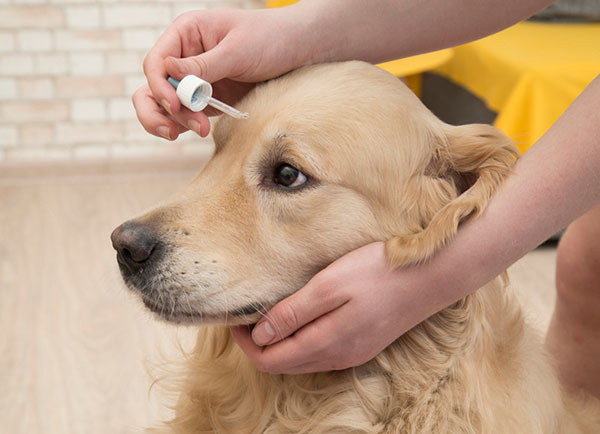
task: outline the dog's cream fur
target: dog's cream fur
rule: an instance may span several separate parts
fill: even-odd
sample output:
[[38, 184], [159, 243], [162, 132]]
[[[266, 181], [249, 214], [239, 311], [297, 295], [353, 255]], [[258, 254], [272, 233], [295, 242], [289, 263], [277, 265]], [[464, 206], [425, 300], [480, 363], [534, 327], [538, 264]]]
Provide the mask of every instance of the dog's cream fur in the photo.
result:
[[[482, 211], [516, 159], [517, 150], [503, 134], [489, 125], [448, 126], [435, 118], [399, 80], [377, 68], [358, 61], [307, 67], [257, 87], [241, 103], [239, 108], [252, 114], [249, 120], [222, 119], [215, 128], [216, 153], [189, 187], [172, 201], [135, 220], [161, 233], [162, 260], [143, 276], [126, 279], [131, 288], [141, 291], [145, 304], [162, 316], [175, 322], [251, 324], [278, 301], [303, 286], [311, 276], [344, 253], [375, 240], [387, 240], [386, 253], [392, 266], [424, 261], [454, 235], [461, 219]], [[500, 276], [473, 294], [416, 326], [367, 364], [342, 371], [294, 376], [259, 373], [233, 341], [226, 326], [201, 327], [195, 349], [185, 360], [185, 367], [172, 385], [179, 395], [175, 417], [164, 430], [174, 433], [511, 433], [600, 433], [599, 405], [592, 398], [574, 397], [563, 391], [538, 335], [525, 323], [521, 309], [507, 286], [506, 276]], [[287, 190], [272, 182], [279, 163], [288, 163], [307, 175], [308, 181], [302, 188]]]

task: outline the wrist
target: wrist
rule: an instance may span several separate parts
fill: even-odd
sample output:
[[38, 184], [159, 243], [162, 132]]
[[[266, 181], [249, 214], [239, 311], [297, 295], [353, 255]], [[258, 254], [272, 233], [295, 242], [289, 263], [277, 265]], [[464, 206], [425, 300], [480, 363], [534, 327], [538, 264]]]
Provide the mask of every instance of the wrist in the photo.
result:
[[341, 16], [333, 15], [340, 7], [333, 7], [330, 2], [303, 0], [291, 6], [281, 9], [287, 11], [286, 18], [289, 22], [290, 28], [294, 28], [289, 43], [298, 50], [298, 57], [296, 67], [335, 61], [348, 60], [348, 56], [344, 55], [344, 50], [347, 50], [347, 44], [340, 39], [347, 31], [346, 24]]
[[400, 267], [397, 271], [397, 277], [400, 287], [405, 285], [410, 288], [415, 297], [419, 297], [419, 302], [414, 304], [414, 310], [423, 309], [418, 314], [424, 318], [432, 315], [474, 292], [504, 271], [503, 265], [505, 261], [499, 258], [498, 251], [492, 248], [479, 237], [479, 226], [486, 221], [477, 222], [477, 218], [462, 223], [454, 238], [450, 240], [427, 260], [422, 263]]

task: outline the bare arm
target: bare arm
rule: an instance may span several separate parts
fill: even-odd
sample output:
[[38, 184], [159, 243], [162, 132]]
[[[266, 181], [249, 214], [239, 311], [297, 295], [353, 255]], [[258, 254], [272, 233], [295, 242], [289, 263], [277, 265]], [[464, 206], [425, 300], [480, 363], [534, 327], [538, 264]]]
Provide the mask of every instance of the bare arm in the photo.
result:
[[[374, 243], [346, 255], [319, 274], [301, 290], [275, 306], [253, 331], [253, 340], [270, 346], [257, 347], [245, 328], [234, 328], [234, 337], [259, 368], [270, 372], [298, 373], [347, 368], [366, 362], [419, 322], [482, 286], [544, 240], [600, 202], [600, 75], [588, 87], [557, 122], [517, 163], [514, 171], [481, 216], [462, 225], [455, 239], [422, 265], [390, 270], [383, 252], [383, 243]], [[261, 326], [268, 321], [276, 322], [277, 337]], [[315, 300], [322, 300], [317, 311], [328, 313], [315, 315]], [[340, 291], [335, 297], [331, 291]], [[293, 333], [292, 337], [279, 341]]]
[[508, 27], [534, 14], [550, 4], [554, 0], [457, 0], [379, 0], [375, 1], [353, 0], [304, 0], [289, 9], [289, 14], [297, 14], [302, 22], [310, 23], [311, 32], [304, 34], [310, 41], [314, 63], [325, 61], [358, 59], [376, 63], [454, 46], [486, 36]]

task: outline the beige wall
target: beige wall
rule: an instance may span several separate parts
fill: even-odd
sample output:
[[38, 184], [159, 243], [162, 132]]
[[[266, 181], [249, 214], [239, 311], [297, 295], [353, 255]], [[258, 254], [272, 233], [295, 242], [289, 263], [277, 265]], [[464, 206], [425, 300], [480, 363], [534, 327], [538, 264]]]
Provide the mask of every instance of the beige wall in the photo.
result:
[[144, 81], [141, 71], [143, 57], [161, 32], [180, 14], [188, 10], [219, 7], [254, 7], [263, 3], [256, 0], [199, 0], [194, 2], [170, 0], [145, 1], [137, 0], [0, 0], [0, 163], [58, 160], [111, 159], [126, 157], [189, 154], [205, 151], [211, 141], [188, 133], [172, 143], [154, 138], [144, 131], [138, 123], [131, 102], [131, 95]]

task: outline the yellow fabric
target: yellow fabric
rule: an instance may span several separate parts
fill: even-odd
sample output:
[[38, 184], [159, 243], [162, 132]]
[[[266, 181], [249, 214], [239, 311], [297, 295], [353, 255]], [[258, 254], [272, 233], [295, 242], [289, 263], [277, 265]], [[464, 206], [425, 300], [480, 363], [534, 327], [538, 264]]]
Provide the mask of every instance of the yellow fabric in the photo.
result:
[[281, 7], [289, 5], [294, 3], [298, 1], [299, 0], [267, 0], [267, 7], [272, 8]]
[[453, 55], [453, 49], [446, 49], [437, 51], [409, 57], [383, 63], [376, 65], [398, 77], [405, 77], [406, 83], [417, 96], [421, 97], [421, 73], [435, 68], [447, 62]]
[[379, 64], [378, 66], [399, 77], [408, 76], [432, 69], [442, 65], [448, 61], [453, 56], [452, 49], [446, 49], [437, 51], [409, 57], [392, 61]]
[[579, 94], [600, 72], [600, 24], [566, 24], [522, 22], [495, 35], [455, 48], [453, 57], [446, 63], [436, 69], [436, 71], [463, 86], [480, 98], [499, 115], [494, 124], [516, 141], [523, 152], [542, 136]]
[[381, 63], [377, 66], [398, 77], [404, 77], [407, 85], [420, 99], [421, 95], [421, 80], [422, 72], [428, 71], [446, 63], [452, 56], [452, 49], [448, 48], [444, 50], [434, 51], [430, 53], [420, 54], [417, 56], [406, 57], [403, 59], [393, 60], [390, 62]]

